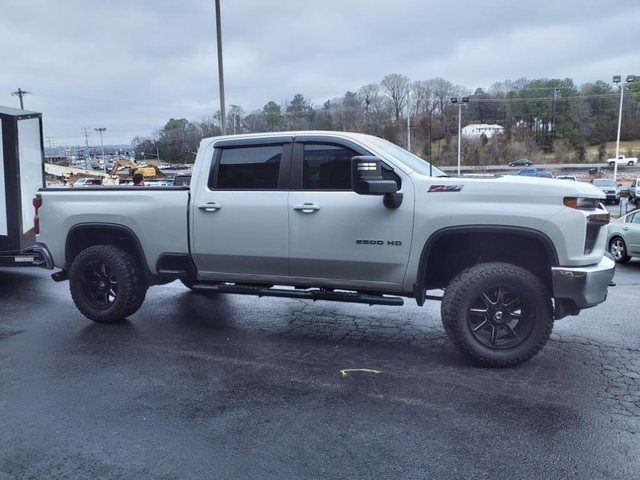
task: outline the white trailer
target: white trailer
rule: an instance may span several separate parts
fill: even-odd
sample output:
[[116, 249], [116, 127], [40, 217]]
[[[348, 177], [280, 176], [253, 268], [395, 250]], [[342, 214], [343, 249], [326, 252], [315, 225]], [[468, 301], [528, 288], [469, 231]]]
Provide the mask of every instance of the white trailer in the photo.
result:
[[0, 106], [0, 266], [49, 266], [49, 260], [43, 249], [36, 244], [34, 229], [34, 213], [33, 200], [38, 190], [44, 186], [42, 117], [39, 113]]

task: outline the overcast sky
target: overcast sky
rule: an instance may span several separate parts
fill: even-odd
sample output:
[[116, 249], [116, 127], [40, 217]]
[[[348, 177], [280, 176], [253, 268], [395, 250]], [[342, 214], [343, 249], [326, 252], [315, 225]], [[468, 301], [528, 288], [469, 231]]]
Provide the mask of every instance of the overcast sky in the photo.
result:
[[[239, 104], [247, 110], [259, 108], [269, 100], [281, 102], [300, 92], [317, 104], [395, 72], [420, 80], [439, 76], [474, 89], [508, 78], [571, 77], [580, 82], [610, 79], [612, 74], [640, 73], [640, 0], [319, 0], [222, 0], [223, 39], [227, 104]], [[18, 106], [18, 99], [9, 94], [20, 87], [33, 93], [25, 98], [25, 108], [44, 113], [45, 134], [57, 145], [82, 143], [81, 127], [107, 127], [105, 143], [128, 143], [133, 136], [149, 134], [172, 116], [198, 120], [218, 110], [214, 0], [0, 0], [0, 105]], [[93, 133], [91, 141], [95, 145], [99, 138]]]

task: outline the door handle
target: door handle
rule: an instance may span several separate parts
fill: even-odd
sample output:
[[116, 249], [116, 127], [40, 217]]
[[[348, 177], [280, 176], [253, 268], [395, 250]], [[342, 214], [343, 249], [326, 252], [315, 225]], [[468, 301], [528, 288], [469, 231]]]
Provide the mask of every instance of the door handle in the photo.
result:
[[317, 211], [320, 210], [320, 206], [312, 203], [302, 203], [304, 204], [297, 205], [292, 208], [296, 211], [299, 211], [303, 213], [312, 213]]
[[222, 206], [215, 202], [207, 202], [207, 203], [199, 205], [198, 207], [201, 211], [208, 212], [214, 212], [221, 209], [223, 207]]
[[628, 231], [630, 228], [631, 227], [623, 227], [623, 230]]

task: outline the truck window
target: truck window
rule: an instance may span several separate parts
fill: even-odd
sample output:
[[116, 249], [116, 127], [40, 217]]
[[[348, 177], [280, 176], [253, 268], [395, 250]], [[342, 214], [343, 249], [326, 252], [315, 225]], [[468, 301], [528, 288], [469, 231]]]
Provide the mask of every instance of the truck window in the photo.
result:
[[279, 145], [232, 148], [226, 148], [222, 150], [215, 180], [215, 185], [211, 185], [210, 179], [209, 188], [220, 189], [247, 190], [258, 189], [276, 189], [278, 185], [278, 179], [283, 147]]
[[359, 154], [349, 148], [332, 145], [322, 144], [305, 144], [303, 154], [303, 189], [310, 190], [352, 190], [351, 173], [351, 158]]

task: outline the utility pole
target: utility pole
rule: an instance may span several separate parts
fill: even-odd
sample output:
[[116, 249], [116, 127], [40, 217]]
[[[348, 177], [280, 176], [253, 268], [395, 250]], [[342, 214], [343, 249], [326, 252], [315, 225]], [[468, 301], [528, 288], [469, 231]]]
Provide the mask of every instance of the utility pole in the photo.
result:
[[103, 135], [106, 130], [106, 128], [102, 127], [98, 128], [95, 128], [95, 131], [99, 133], [101, 142], [101, 155], [105, 173], [107, 172], [107, 166], [105, 161], [104, 152]]
[[[620, 87], [620, 98], [619, 113], [617, 133], [616, 147], [616, 151], [614, 161], [614, 166], [613, 177], [614, 181], [617, 181], [617, 173], [619, 150], [620, 138], [621, 130], [622, 114], [624, 94], [624, 90], [625, 84], [623, 83]], [[636, 77], [633, 75], [629, 75], [625, 78], [627, 83], [631, 83], [635, 81]], [[613, 78], [613, 82], [617, 84], [621, 82], [621, 76], [616, 74]]]
[[221, 117], [221, 131], [222, 135], [226, 135], [226, 119], [225, 104], [224, 81], [223, 68], [222, 45], [221, 18], [220, 0], [215, 0], [216, 21], [217, 43], [218, 70], [219, 80], [220, 107]]
[[53, 137], [49, 136], [45, 137], [45, 140], [46, 138], [48, 144], [48, 148], [51, 149], [53, 146]]
[[556, 129], [556, 117], [557, 101], [559, 92], [559, 88], [552, 88], [552, 107], [550, 132], [551, 134], [551, 144], [550, 148], [553, 148], [553, 140], [555, 139]]
[[89, 147], [89, 136], [88, 129], [87, 127], [83, 127], [83, 134], [85, 138], [86, 151], [85, 162], [85, 168], [89, 170], [91, 168], [89, 156], [90, 152]]
[[20, 109], [24, 110], [23, 97], [28, 94], [30, 94], [30, 92], [22, 90], [21, 88], [18, 88], [18, 90], [14, 92], [12, 92], [11, 96], [18, 96], [19, 98], [20, 105]]

